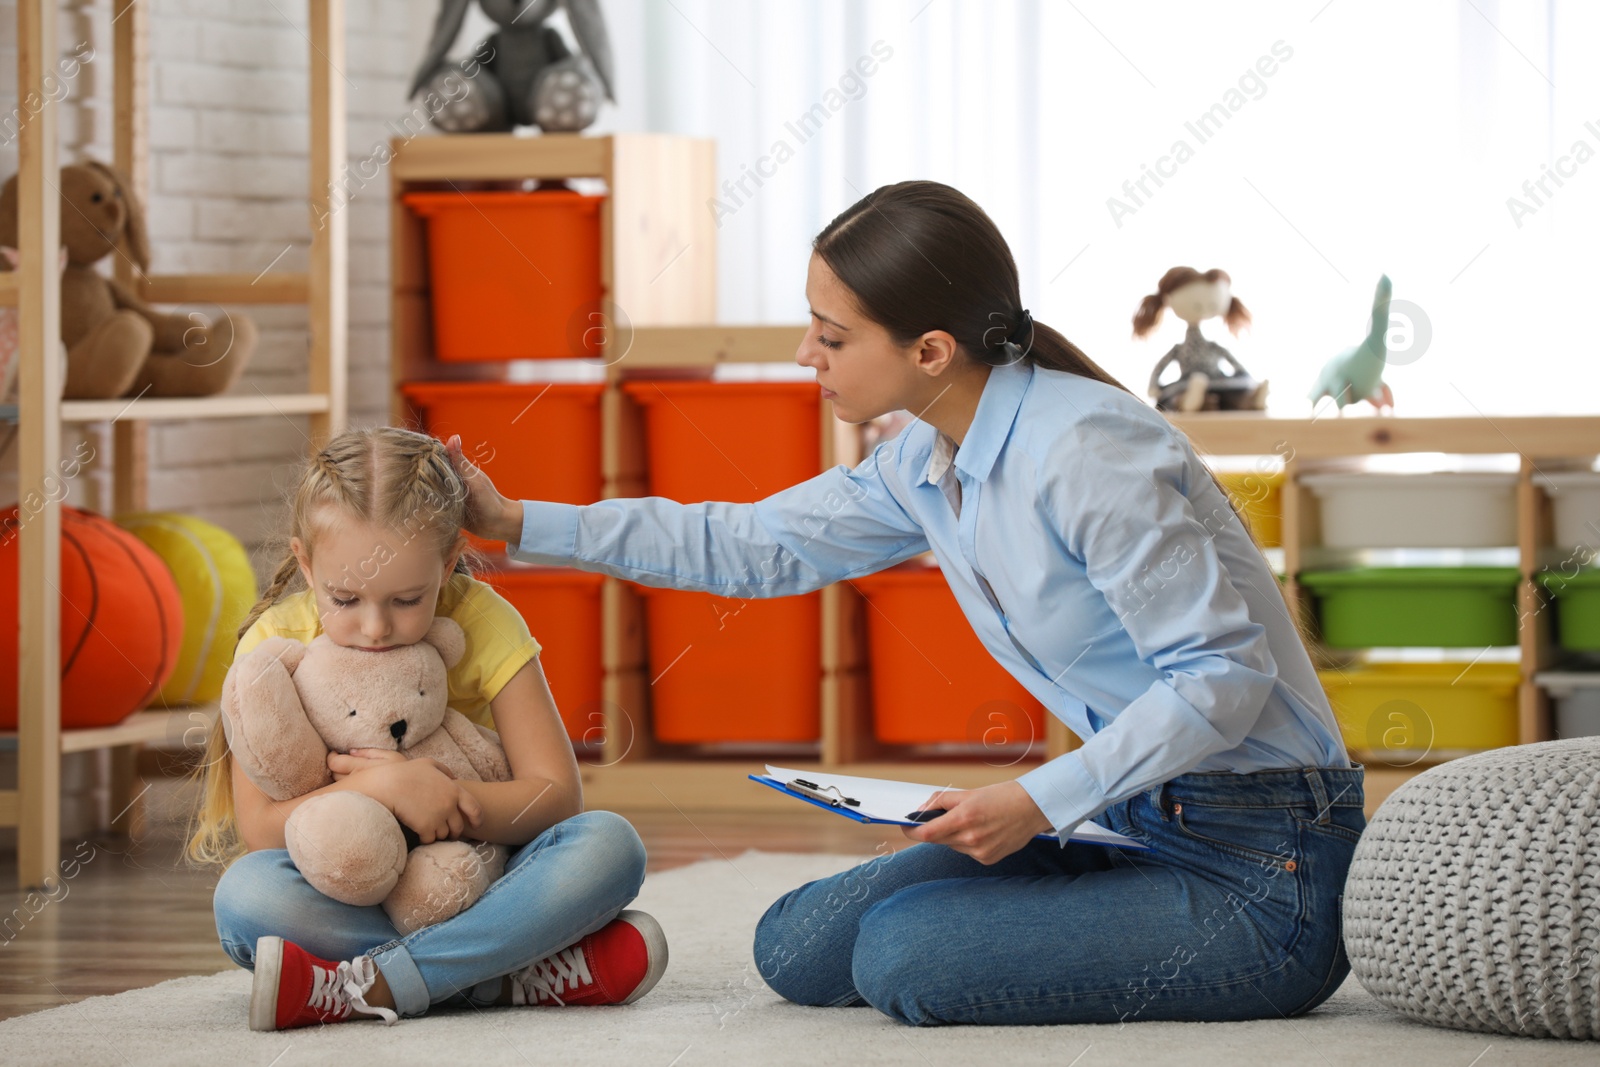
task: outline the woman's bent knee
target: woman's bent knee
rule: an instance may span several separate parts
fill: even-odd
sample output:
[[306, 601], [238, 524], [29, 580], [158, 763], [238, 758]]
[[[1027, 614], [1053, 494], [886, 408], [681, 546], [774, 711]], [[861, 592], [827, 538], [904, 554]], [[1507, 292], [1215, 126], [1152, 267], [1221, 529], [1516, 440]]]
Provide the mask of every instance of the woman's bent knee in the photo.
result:
[[956, 977], [945, 974], [944, 961], [930, 959], [922, 950], [922, 942], [929, 934], [928, 913], [915, 906], [916, 886], [874, 905], [863, 914], [851, 961], [852, 980], [861, 997], [869, 1004], [895, 1020], [919, 1026], [935, 1021], [926, 1006], [929, 998], [938, 994], [936, 983]]
[[817, 908], [809, 906], [807, 892], [816, 882], [785, 893], [768, 908], [757, 924], [752, 947], [754, 965], [760, 978], [777, 994], [794, 1003], [810, 1006], [834, 1006], [860, 1002], [849, 980], [849, 938], [826, 936], [831, 932], [817, 922]]
[[793, 973], [793, 964], [796, 954], [786, 935], [787, 924], [783, 916], [785, 904], [798, 890], [794, 890], [773, 902], [757, 922], [752, 948], [754, 964], [758, 975], [775, 993], [792, 1001], [807, 1003], [796, 995], [800, 992], [789, 979]]

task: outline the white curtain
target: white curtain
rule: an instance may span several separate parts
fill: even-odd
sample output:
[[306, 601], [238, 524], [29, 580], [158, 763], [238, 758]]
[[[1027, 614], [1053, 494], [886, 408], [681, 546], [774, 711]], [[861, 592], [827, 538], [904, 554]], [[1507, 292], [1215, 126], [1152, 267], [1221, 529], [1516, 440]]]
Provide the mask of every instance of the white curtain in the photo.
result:
[[594, 130], [651, 129], [716, 138], [721, 202], [719, 318], [726, 323], [801, 323], [808, 317], [803, 287], [810, 240], [835, 215], [878, 185], [919, 177], [953, 184], [984, 207], [1008, 238], [1021, 271], [1023, 303], [1141, 394], [1151, 366], [1183, 333], [1170, 318], [1150, 340], [1131, 339], [1131, 313], [1169, 266], [1223, 267], [1256, 320], [1252, 331], [1235, 339], [1215, 320], [1204, 327], [1255, 375], [1271, 379], [1274, 414], [1309, 414], [1306, 392], [1324, 361], [1363, 337], [1377, 277], [1390, 274], [1396, 301], [1390, 381], [1400, 414], [1600, 411], [1600, 355], [1587, 314], [1600, 283], [1600, 73], [1588, 52], [1600, 38], [1600, 6], [1585, 0], [1316, 0], [1211, 4], [1093, 0], [823, 0], [783, 3], [740, 0], [604, 0], [620, 72], [619, 103]]

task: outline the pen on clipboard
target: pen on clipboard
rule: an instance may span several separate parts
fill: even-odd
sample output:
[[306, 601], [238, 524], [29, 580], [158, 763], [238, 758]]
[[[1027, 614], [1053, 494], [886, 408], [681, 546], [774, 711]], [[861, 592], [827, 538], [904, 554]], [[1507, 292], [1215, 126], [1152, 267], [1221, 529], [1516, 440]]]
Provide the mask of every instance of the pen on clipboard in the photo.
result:
[[[817, 783], [800, 778], [796, 778], [787, 783], [787, 788], [834, 807], [845, 805], [852, 807], [860, 807], [860, 801], [847, 796], [835, 785], [822, 786]], [[830, 797], [829, 792], [835, 794]]]

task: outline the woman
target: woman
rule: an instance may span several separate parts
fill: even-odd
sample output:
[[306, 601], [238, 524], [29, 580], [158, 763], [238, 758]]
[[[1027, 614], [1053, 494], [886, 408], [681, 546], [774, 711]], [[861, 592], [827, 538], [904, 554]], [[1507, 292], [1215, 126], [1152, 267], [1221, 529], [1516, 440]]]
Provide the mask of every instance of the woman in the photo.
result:
[[[835, 219], [814, 241], [806, 288], [813, 319], [798, 353], [843, 421], [855, 423], [904, 408], [918, 419], [853, 470], [840, 467], [752, 505], [617, 498], [585, 507], [505, 500], [449, 446], [471, 484], [474, 532], [518, 546], [518, 558], [735, 597], [794, 595], [882, 569], [931, 548], [970, 622], [990, 652], [1086, 743], [1008, 782], [933, 798], [947, 813], [904, 833], [917, 844], [792, 891], [770, 907], [755, 933], [755, 959], [765, 981], [785, 998], [808, 1005], [869, 1005], [910, 1024], [1244, 1019], [1302, 1014], [1326, 999], [1349, 972], [1340, 939], [1340, 889], [1363, 825], [1362, 768], [1352, 764], [1275, 577], [1240, 517], [1182, 434], [1021, 305], [1016, 267], [1002, 236], [980, 207], [950, 187], [919, 180], [880, 188]], [[1149, 843], [1148, 853], [1034, 839], [1043, 830], [1065, 837], [1087, 819]]]

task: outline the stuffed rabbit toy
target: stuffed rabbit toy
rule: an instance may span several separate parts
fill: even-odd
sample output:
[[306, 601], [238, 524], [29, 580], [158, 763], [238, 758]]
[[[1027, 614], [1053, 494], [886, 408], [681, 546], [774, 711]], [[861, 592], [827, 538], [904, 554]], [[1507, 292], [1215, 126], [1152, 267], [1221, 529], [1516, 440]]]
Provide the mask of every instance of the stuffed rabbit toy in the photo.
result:
[[[223, 392], [235, 383], [253, 353], [258, 335], [252, 320], [227, 312], [216, 322], [156, 311], [122, 284], [101, 274], [94, 264], [115, 250], [142, 271], [148, 270], [150, 253], [142, 209], [128, 194], [125, 181], [107, 165], [90, 161], [63, 167], [60, 174], [61, 212], [60, 233], [68, 258], [61, 282], [61, 332], [68, 351], [64, 396], [73, 399], [98, 399], [144, 395], [168, 397], [204, 396]], [[0, 245], [16, 246], [18, 237], [18, 184], [14, 175], [0, 190]]]

